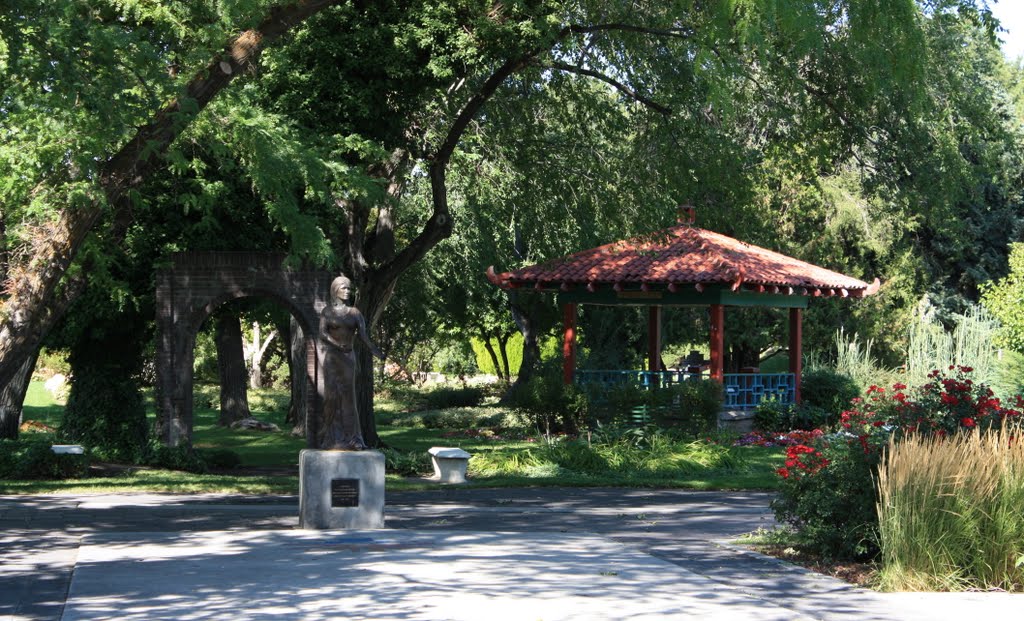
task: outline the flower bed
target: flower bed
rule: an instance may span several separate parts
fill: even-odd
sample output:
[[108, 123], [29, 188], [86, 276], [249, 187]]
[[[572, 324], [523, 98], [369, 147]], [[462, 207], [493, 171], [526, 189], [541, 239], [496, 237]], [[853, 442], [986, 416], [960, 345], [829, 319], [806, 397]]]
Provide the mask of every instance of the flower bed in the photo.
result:
[[778, 520], [794, 526], [802, 543], [811, 550], [827, 558], [858, 559], [874, 557], [878, 552], [877, 475], [891, 437], [898, 441], [909, 433], [944, 438], [966, 433], [1000, 428], [1006, 422], [1020, 421], [1024, 400], [1016, 395], [1010, 408], [996, 398], [988, 387], [971, 379], [972, 368], [965, 366], [950, 366], [946, 372], [932, 371], [926, 384], [910, 389], [905, 384], [895, 383], [890, 390], [877, 386], [870, 387], [865, 398], [855, 398], [841, 416], [838, 432], [811, 437], [809, 441], [787, 445], [787, 462], [776, 471], [782, 479], [779, 495], [773, 505]]

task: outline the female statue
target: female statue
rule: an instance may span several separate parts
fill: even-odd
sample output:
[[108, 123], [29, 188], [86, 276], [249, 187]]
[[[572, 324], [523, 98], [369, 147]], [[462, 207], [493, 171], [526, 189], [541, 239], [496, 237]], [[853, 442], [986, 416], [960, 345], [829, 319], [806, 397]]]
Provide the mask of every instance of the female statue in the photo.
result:
[[385, 357], [368, 336], [365, 320], [358, 309], [348, 304], [351, 292], [351, 281], [343, 275], [333, 281], [330, 288], [331, 302], [320, 314], [319, 337], [323, 353], [322, 371], [324, 383], [323, 418], [319, 433], [318, 447], [328, 450], [362, 450], [367, 448], [363, 439], [355, 398], [356, 357], [353, 349], [355, 337], [368, 347], [371, 353], [381, 359]]

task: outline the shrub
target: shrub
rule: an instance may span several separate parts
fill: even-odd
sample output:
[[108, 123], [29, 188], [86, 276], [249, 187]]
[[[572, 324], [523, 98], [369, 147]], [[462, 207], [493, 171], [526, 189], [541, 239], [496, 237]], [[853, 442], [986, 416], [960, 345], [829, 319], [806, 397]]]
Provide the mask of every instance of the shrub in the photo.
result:
[[81, 363], [75, 369], [75, 373], [60, 429], [61, 437], [97, 450], [105, 459], [137, 462], [144, 454], [148, 433], [143, 400], [135, 380], [115, 364], [99, 364], [94, 368]]
[[785, 466], [778, 470], [782, 479], [777, 497], [772, 503], [776, 519], [796, 527], [798, 541], [811, 552], [830, 559], [866, 559], [877, 553], [877, 520], [875, 512], [876, 493], [873, 476], [881, 457], [884, 434], [876, 433], [868, 436], [837, 435], [815, 445], [796, 445], [788, 447]]
[[851, 377], [833, 370], [825, 368], [820, 368], [803, 373], [801, 377], [801, 396], [803, 405], [822, 409], [830, 414], [837, 415], [855, 398], [861, 395], [861, 389]]
[[777, 519], [796, 526], [800, 540], [812, 551], [830, 558], [866, 558], [878, 552], [878, 519], [874, 481], [890, 438], [897, 442], [908, 433], [919, 433], [944, 438], [1020, 420], [1024, 400], [1019, 396], [1014, 399], [1015, 409], [1005, 407], [985, 385], [971, 381], [972, 368], [950, 366], [947, 373], [937, 370], [930, 372], [928, 383], [913, 389], [897, 382], [890, 391], [877, 386], [870, 386], [864, 399], [857, 397], [840, 417], [841, 430], [836, 434], [827, 436], [812, 444], [789, 447], [785, 466], [778, 470], [782, 480], [778, 497], [773, 504]]
[[530, 421], [532, 425], [542, 431], [564, 431], [572, 433], [584, 426], [587, 416], [588, 398], [574, 385], [564, 385], [559, 367], [551, 362], [546, 362], [526, 384], [519, 387], [508, 396], [509, 405], [521, 411]]
[[422, 398], [427, 409], [441, 409], [478, 406], [484, 401], [485, 393], [482, 389], [474, 387], [455, 388], [451, 387], [440, 387], [423, 393]]
[[686, 436], [695, 437], [706, 435], [717, 428], [719, 415], [722, 407], [723, 397], [722, 385], [713, 381], [694, 380], [681, 382], [664, 389], [653, 391], [651, 399], [660, 401], [655, 419], [659, 424], [669, 427]]
[[239, 467], [242, 462], [242, 458], [236, 452], [229, 449], [221, 448], [213, 448], [209, 449], [196, 449], [196, 456], [210, 468], [224, 470], [233, 469]]
[[417, 476], [431, 473], [433, 469], [431, 458], [427, 452], [422, 450], [405, 451], [393, 448], [385, 448], [381, 450], [385, 457], [385, 468], [388, 473], [404, 476]]
[[798, 405], [790, 404], [783, 404], [777, 400], [771, 399], [766, 399], [759, 404], [755, 411], [753, 424], [756, 429], [766, 432], [787, 432], [797, 430], [807, 431], [824, 427], [837, 417], [825, 410], [816, 406], [803, 404]]
[[454, 409], [426, 412], [420, 418], [423, 425], [429, 429], [467, 429], [481, 427], [501, 427], [504, 419], [504, 411], [482, 413], [478, 410], [471, 408], [464, 409]]
[[172, 447], [161, 445], [155, 445], [150, 448], [147, 455], [143, 461], [146, 465], [158, 468], [202, 474], [208, 472], [208, 465], [199, 453], [190, 447], [183, 445]]
[[72, 479], [83, 478], [88, 475], [89, 461], [88, 455], [56, 454], [51, 450], [53, 436], [40, 434], [31, 434], [36, 437], [26, 437], [16, 440], [0, 440], [0, 479]]

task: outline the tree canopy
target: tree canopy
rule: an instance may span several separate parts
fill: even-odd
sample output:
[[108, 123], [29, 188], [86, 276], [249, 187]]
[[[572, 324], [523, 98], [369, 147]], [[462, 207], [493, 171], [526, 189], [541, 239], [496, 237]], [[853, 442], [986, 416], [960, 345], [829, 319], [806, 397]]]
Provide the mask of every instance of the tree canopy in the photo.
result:
[[104, 263], [131, 237], [147, 234], [154, 254], [217, 243], [286, 248], [296, 259], [346, 270], [358, 289], [358, 304], [372, 325], [381, 320], [401, 278], [446, 239], [430, 269], [446, 299], [465, 299], [473, 322], [508, 325], [501, 298], [470, 278], [492, 262], [509, 268], [670, 224], [683, 201], [698, 206], [701, 225], [863, 277], [881, 276], [887, 283], [880, 298], [848, 311], [823, 304], [821, 333], [854, 319], [872, 334], [887, 334], [926, 293], [951, 307], [978, 296], [979, 284], [1006, 272], [1006, 243], [1019, 237], [1021, 179], [1019, 69], [1005, 65], [992, 44], [997, 25], [983, 0], [922, 0], [765, 3], [759, 0], [675, 1], [661, 3], [449, 0], [404, 2], [312, 0], [300, 3], [253, 0], [150, 3], [118, 0], [13, 1], [0, 19], [0, 109], [0, 277], [5, 283], [0, 312], [0, 385], [8, 381], [94, 276], [85, 267]]

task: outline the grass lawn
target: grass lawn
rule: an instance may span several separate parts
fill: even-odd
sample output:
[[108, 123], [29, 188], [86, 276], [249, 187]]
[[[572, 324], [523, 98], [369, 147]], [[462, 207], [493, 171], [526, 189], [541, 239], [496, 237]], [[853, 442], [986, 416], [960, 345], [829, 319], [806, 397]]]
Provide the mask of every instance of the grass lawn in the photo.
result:
[[[200, 474], [136, 467], [126, 467], [120, 475], [61, 481], [0, 481], [0, 493], [84, 493], [148, 491], [190, 493], [297, 494], [299, 485], [296, 476], [264, 475], [259, 469], [297, 467], [299, 451], [305, 447], [305, 439], [293, 437], [284, 422], [288, 396], [280, 391], [250, 391], [250, 408], [256, 418], [279, 425], [281, 432], [263, 432], [225, 429], [217, 425], [217, 387], [199, 386], [195, 396], [194, 447], [201, 449], [230, 449], [242, 460], [239, 473]], [[646, 471], [625, 465], [589, 474], [549, 464], [533, 468], [509, 468], [499, 473], [473, 475], [472, 461], [470, 487], [581, 486], [613, 486], [709, 489], [773, 489], [776, 485], [775, 469], [783, 464], [784, 456], [782, 450], [757, 447], [732, 448], [724, 466], [661, 467]], [[430, 474], [426, 451], [433, 446], [457, 446], [491, 461], [515, 460], [544, 453], [544, 439], [519, 432], [502, 437], [463, 430], [430, 429], [404, 421], [400, 415], [406, 405], [400, 401], [381, 399], [377, 411], [396, 423], [377, 428], [384, 443], [418, 464], [420, 473]], [[64, 406], [55, 402], [39, 381], [31, 383], [26, 401], [24, 419], [58, 426]], [[389, 472], [386, 483], [388, 490], [433, 489], [441, 486], [420, 476], [401, 476]], [[682, 456], [668, 453], [661, 460], [684, 460]], [[487, 414], [487, 405], [473, 410]], [[421, 412], [408, 420], [423, 420]], [[154, 416], [149, 400], [150, 417]]]

